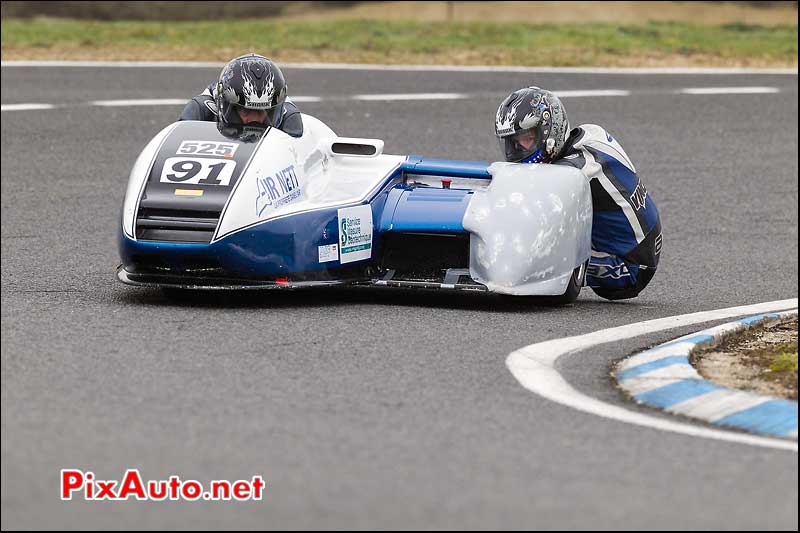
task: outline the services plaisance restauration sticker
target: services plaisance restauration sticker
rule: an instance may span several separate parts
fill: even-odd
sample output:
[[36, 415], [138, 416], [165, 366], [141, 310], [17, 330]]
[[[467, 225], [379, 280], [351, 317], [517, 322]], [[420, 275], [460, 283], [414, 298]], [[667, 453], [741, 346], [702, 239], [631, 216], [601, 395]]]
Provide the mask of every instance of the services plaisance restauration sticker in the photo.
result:
[[318, 247], [319, 263], [322, 263], [339, 259], [339, 244], [331, 244], [329, 245], [323, 245]]
[[354, 207], [341, 209], [338, 210], [339, 245], [340, 259], [341, 264], [371, 258], [373, 229], [372, 210], [368, 204]]

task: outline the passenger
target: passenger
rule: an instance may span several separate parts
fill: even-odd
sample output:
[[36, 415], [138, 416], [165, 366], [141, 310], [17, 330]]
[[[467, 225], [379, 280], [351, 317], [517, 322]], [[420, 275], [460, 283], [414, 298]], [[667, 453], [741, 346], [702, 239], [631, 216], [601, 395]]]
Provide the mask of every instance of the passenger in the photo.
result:
[[500, 105], [496, 113], [495, 132], [506, 161], [521, 163], [546, 163], [572, 166], [580, 170], [590, 183], [593, 205], [592, 250], [584, 282], [601, 297], [612, 300], [636, 297], [653, 278], [659, 261], [662, 243], [661, 223], [655, 203], [637, 174], [634, 166], [616, 139], [600, 126], [585, 124], [571, 130], [565, 109], [558, 97], [551, 92], [533, 86], [513, 92]]

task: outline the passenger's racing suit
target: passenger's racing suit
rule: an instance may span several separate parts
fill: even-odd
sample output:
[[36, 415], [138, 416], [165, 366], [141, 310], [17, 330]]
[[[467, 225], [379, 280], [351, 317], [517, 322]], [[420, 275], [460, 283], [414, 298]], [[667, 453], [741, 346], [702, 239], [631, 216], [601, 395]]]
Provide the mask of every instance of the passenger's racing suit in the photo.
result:
[[586, 275], [586, 284], [602, 297], [612, 300], [634, 298], [649, 283], [655, 273], [659, 261], [662, 244], [662, 233], [659, 215], [655, 203], [637, 174], [634, 165], [617, 141], [599, 125], [585, 124], [571, 131], [564, 147], [552, 164], [570, 165], [581, 170], [590, 183], [593, 204], [592, 249]]

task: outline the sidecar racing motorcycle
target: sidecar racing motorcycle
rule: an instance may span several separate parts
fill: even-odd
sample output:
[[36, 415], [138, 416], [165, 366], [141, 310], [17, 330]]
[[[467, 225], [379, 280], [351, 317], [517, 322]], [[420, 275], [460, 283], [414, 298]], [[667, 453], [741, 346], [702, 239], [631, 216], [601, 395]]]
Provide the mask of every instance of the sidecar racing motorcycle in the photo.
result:
[[581, 288], [591, 245], [592, 208], [590, 187], [579, 171], [569, 166], [461, 161], [383, 154], [384, 142], [376, 139], [338, 137], [328, 126], [310, 115], [302, 115], [304, 134], [295, 138], [277, 129], [244, 127], [234, 132], [220, 130], [214, 122], [184, 121], [165, 126], [145, 147], [132, 168], [123, 207], [118, 241], [121, 264], [117, 270], [118, 280], [131, 285], [189, 289], [287, 289], [335, 284], [465, 291], [486, 291], [519, 296], [548, 296], [563, 304], [575, 300]]

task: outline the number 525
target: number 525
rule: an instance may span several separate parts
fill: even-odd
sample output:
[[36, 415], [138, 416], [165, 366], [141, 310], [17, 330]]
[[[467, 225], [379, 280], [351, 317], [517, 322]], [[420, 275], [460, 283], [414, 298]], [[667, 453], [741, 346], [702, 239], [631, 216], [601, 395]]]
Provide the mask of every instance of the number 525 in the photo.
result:
[[222, 156], [227, 157], [232, 157], [238, 145], [234, 143], [222, 143], [207, 141], [183, 141], [179, 147], [176, 153], [187, 155], [191, 154], [196, 155]]

